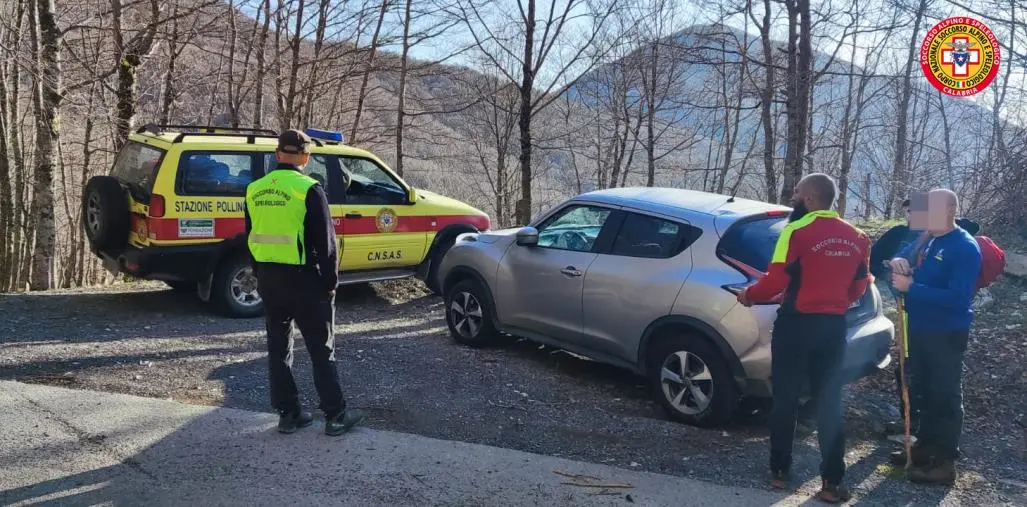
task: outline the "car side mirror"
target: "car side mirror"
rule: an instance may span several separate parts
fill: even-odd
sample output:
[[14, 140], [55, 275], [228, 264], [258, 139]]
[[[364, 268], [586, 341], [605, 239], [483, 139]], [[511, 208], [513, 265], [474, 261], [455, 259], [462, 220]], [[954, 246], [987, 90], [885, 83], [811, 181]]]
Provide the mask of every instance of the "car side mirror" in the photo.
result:
[[409, 204], [412, 204], [416, 203], [418, 198], [416, 190], [413, 188], [409, 188], [407, 191], [407, 199]]
[[524, 227], [517, 232], [516, 239], [517, 244], [521, 246], [537, 246], [539, 239], [539, 231], [533, 227]]

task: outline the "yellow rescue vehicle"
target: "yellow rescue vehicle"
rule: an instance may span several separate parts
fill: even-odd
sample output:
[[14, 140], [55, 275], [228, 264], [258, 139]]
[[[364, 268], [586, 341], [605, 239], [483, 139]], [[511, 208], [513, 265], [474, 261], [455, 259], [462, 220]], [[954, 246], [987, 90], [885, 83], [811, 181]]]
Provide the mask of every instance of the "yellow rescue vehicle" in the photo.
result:
[[[277, 133], [269, 130], [147, 124], [131, 134], [118, 155], [110, 175], [90, 178], [83, 193], [82, 222], [93, 252], [101, 258], [109, 271], [143, 279], [162, 280], [176, 290], [194, 291], [229, 315], [245, 317], [261, 315], [263, 306], [251, 268], [245, 240], [244, 199], [247, 184], [274, 168]], [[340, 248], [340, 285], [417, 276], [438, 293], [437, 266], [459, 233], [488, 230], [491, 221], [486, 214], [462, 202], [410, 186], [372, 153], [344, 144], [339, 132], [307, 129], [315, 144], [306, 173], [323, 184], [328, 199]]]

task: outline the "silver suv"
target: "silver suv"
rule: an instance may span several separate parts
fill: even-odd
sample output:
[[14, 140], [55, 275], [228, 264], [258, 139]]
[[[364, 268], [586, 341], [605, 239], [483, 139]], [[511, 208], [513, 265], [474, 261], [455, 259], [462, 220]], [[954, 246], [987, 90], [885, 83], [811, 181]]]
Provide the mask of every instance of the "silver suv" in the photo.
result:
[[[594, 359], [627, 368], [647, 377], [657, 400], [674, 420], [701, 426], [719, 425], [733, 416], [741, 398], [768, 398], [771, 394], [770, 339], [777, 305], [758, 305], [748, 308], [736, 303], [736, 291], [754, 282], [758, 273], [766, 270], [778, 237], [787, 220], [791, 208], [717, 194], [669, 188], [622, 188], [582, 194], [537, 218], [526, 228], [460, 235], [440, 264], [449, 330], [456, 341], [471, 346], [494, 345], [516, 335]], [[881, 312], [881, 297], [872, 284], [863, 297], [849, 309], [845, 373], [851, 382], [888, 366], [894, 326]]]

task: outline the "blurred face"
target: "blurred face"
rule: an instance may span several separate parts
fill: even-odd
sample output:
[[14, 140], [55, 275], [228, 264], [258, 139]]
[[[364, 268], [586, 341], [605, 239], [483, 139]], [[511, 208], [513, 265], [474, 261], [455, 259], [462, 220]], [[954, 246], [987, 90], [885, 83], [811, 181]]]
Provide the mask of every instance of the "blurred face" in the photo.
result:
[[910, 197], [910, 205], [906, 211], [908, 225], [912, 230], [921, 231], [928, 229], [928, 208], [927, 195], [924, 193], [917, 193]]
[[953, 227], [955, 216], [955, 208], [950, 196], [945, 193], [939, 192], [931, 192], [927, 198], [926, 229], [933, 235], [941, 235], [950, 231]]

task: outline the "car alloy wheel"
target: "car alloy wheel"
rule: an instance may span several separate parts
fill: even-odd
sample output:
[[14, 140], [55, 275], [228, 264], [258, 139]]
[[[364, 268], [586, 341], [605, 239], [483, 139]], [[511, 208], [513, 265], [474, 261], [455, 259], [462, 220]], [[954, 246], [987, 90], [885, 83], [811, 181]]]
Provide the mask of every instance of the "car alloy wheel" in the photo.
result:
[[236, 303], [245, 308], [251, 308], [262, 303], [257, 288], [257, 280], [251, 267], [246, 267], [237, 271], [231, 280], [230, 287], [232, 296]]
[[663, 394], [671, 405], [677, 410], [684, 414], [695, 415], [702, 413], [709, 407], [713, 397], [714, 387], [713, 377], [706, 363], [697, 355], [687, 351], [679, 351], [671, 354], [665, 358], [661, 371], [660, 380]]
[[460, 336], [466, 339], [472, 339], [476, 337], [482, 327], [483, 319], [483, 312], [481, 304], [475, 296], [468, 292], [461, 292], [455, 295], [449, 308], [451, 321], [455, 329]]

